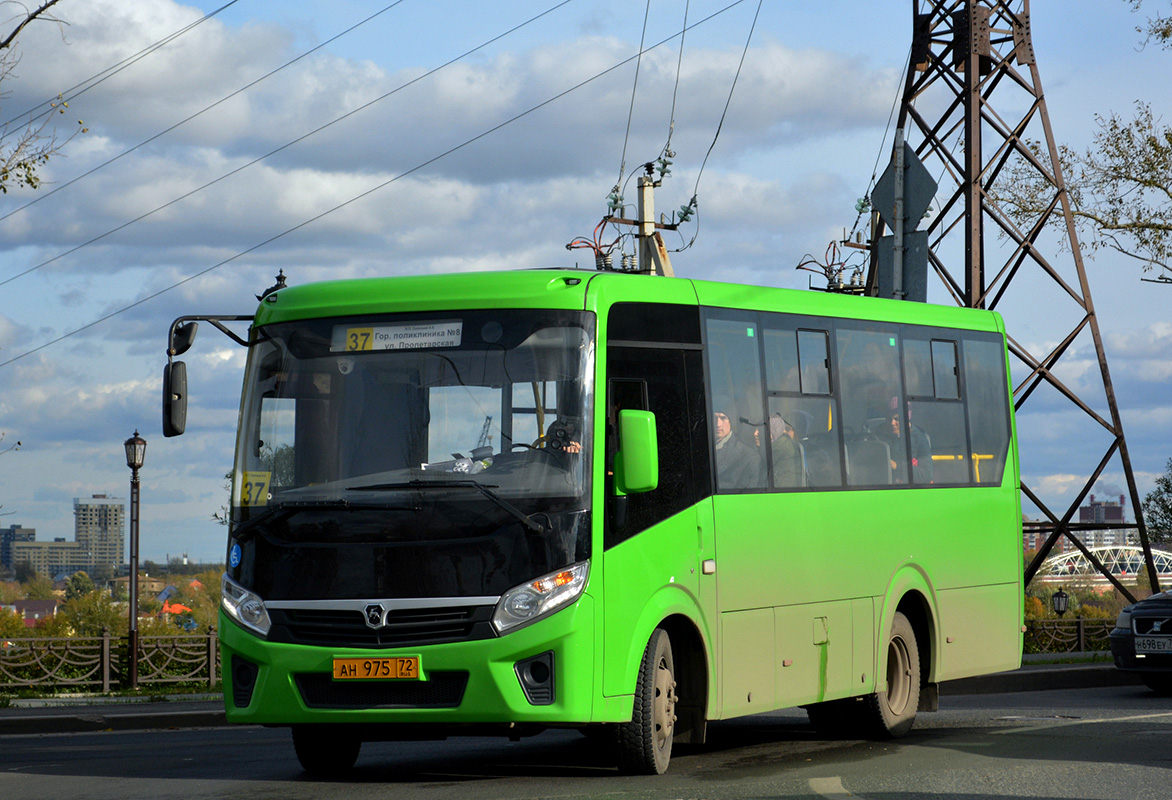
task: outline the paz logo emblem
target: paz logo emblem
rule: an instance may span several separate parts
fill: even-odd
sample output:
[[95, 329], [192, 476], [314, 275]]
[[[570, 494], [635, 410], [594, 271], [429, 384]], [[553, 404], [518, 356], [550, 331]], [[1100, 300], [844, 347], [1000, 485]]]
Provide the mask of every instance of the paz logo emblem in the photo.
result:
[[383, 626], [385, 617], [385, 608], [380, 604], [368, 604], [364, 610], [365, 622], [368, 627], [377, 629]]

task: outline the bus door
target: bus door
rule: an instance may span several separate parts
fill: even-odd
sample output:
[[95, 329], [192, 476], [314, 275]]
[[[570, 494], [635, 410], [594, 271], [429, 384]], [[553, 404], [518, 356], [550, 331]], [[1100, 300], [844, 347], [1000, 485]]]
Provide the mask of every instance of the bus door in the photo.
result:
[[[604, 527], [606, 675], [604, 679], [607, 694], [629, 694], [632, 687], [623, 685], [624, 658], [612, 657], [611, 649], [626, 653], [646, 644], [633, 641], [642, 611], [653, 596], [668, 597], [689, 611], [712, 653], [717, 645], [716, 583], [712, 570], [715, 559], [701, 353], [699, 347], [662, 347], [651, 344], [628, 346], [612, 342], [607, 351], [606, 456], [608, 488]], [[650, 492], [618, 496], [613, 491], [609, 472], [619, 445], [616, 424], [619, 411], [627, 409], [650, 410], [655, 416], [659, 464], [658, 486]]]

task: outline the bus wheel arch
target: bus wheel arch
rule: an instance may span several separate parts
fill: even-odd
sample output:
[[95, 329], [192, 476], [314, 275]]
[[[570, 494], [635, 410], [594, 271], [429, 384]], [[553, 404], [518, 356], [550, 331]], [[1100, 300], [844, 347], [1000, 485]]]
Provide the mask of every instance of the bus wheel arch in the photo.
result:
[[673, 648], [677, 686], [676, 711], [677, 719], [675, 725], [674, 740], [676, 744], [698, 745], [706, 742], [706, 725], [708, 717], [709, 681], [709, 667], [706, 656], [706, 648], [698, 630], [691, 620], [681, 615], [674, 615], [663, 620], [658, 626], [669, 634]]
[[[703, 745], [706, 735], [709, 681], [708, 668], [703, 641], [694, 623], [684, 615], [676, 614], [663, 619], [651, 633], [642, 658], [635, 688], [634, 706], [631, 721], [615, 725], [618, 764], [623, 772], [638, 774], [661, 774], [666, 771], [673, 745]], [[671, 729], [664, 735], [665, 725]]]
[[865, 725], [876, 738], [897, 738], [907, 733], [911, 728], [920, 705], [921, 683], [920, 647], [914, 629], [908, 618], [900, 611], [896, 611], [889, 626], [879, 665], [885, 672], [885, 687], [865, 697]]
[[913, 631], [918, 650], [920, 682], [920, 689], [918, 711], [937, 711], [939, 697], [937, 684], [934, 679], [936, 666], [936, 650], [939, 643], [936, 633], [936, 623], [932, 609], [925, 595], [918, 591], [909, 591], [900, 601], [897, 609], [909, 622]]
[[674, 736], [676, 682], [674, 668], [674, 657], [669, 634], [662, 628], [655, 628], [642, 657], [636, 686], [631, 721], [617, 725], [616, 732], [617, 758], [620, 771], [629, 774], [664, 774], [669, 765]]

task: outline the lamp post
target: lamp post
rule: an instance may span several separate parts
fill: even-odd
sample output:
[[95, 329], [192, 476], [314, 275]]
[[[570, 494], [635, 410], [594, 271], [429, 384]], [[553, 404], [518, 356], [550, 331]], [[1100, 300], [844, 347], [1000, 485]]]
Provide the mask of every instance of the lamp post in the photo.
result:
[[1069, 597], [1060, 586], [1059, 590], [1052, 595], [1052, 606], [1055, 613], [1061, 618], [1068, 609]]
[[143, 465], [147, 441], [140, 437], [136, 428], [133, 436], [124, 442], [127, 466], [131, 469], [130, 522], [130, 564], [128, 588], [129, 592], [129, 626], [128, 630], [129, 674], [130, 689], [136, 690], [138, 681], [138, 629], [137, 624], [138, 602], [138, 590], [137, 581], [139, 550], [139, 482], [138, 471]]

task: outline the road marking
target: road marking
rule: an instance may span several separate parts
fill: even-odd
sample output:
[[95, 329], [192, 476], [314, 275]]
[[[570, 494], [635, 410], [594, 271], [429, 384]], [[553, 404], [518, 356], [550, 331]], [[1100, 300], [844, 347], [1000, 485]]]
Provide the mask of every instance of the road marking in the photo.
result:
[[857, 800], [867, 800], [861, 796], [848, 791], [843, 785], [839, 776], [827, 778], [813, 778], [808, 781], [810, 788], [820, 796], [834, 800], [843, 800], [847, 798], [857, 798]]
[[991, 731], [992, 735], [1016, 734], [1050, 730], [1061, 727], [1065, 727], [1090, 724], [1117, 723], [1153, 719], [1161, 719], [1172, 722], [1172, 712], [1129, 716], [1099, 719], [1086, 719], [1058, 721], [1051, 724], [1040, 725], [1018, 728], [1002, 729]]

